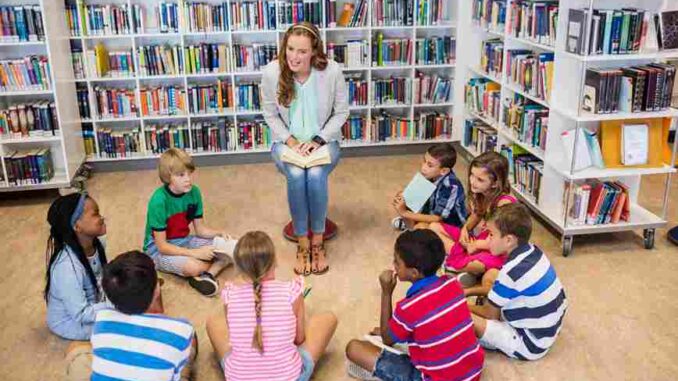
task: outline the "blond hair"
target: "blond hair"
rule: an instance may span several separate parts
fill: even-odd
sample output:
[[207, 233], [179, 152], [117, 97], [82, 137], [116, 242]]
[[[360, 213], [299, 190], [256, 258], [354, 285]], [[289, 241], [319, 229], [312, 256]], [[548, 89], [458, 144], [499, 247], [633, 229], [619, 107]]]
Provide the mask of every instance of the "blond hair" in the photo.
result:
[[158, 173], [160, 178], [163, 183], [168, 184], [170, 183], [171, 175], [185, 171], [193, 172], [195, 170], [195, 166], [190, 156], [183, 150], [176, 148], [170, 148], [160, 156], [158, 164]]
[[275, 251], [273, 243], [269, 236], [265, 233], [261, 231], [251, 231], [242, 236], [239, 240], [235, 248], [234, 257], [235, 264], [240, 273], [252, 281], [254, 294], [256, 325], [252, 341], [252, 347], [256, 349], [259, 353], [263, 353], [264, 347], [261, 321], [262, 317], [262, 278], [275, 266]]

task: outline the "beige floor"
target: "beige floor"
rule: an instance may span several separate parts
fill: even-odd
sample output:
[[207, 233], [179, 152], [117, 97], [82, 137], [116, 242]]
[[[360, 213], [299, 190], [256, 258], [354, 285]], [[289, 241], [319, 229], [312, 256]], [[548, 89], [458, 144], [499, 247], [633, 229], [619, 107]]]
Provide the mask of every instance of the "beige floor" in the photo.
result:
[[[644, 251], [638, 232], [605, 235], [576, 240], [574, 255], [568, 258], [560, 256], [559, 238], [537, 223], [534, 239], [549, 255], [566, 288], [570, 306], [561, 335], [549, 355], [540, 361], [529, 363], [512, 361], [493, 353], [487, 354], [485, 380], [668, 380], [677, 378], [678, 328], [674, 318], [678, 315], [676, 272], [678, 268], [678, 249], [665, 240], [665, 230], [658, 230], [656, 249]], [[338, 239], [329, 243], [331, 270], [326, 276], [307, 278], [314, 288], [307, 301], [311, 311], [332, 310], [339, 316], [340, 324], [325, 359], [318, 365], [315, 380], [345, 380], [343, 348], [350, 338], [363, 334], [378, 323], [378, 272], [390, 264], [396, 233], [387, 226], [393, 213], [386, 200], [416, 171], [419, 156], [344, 159], [331, 178], [331, 217], [342, 227]], [[45, 218], [51, 196], [40, 196], [27, 199], [0, 201], [0, 239], [3, 258], [0, 265], [0, 365], [0, 380], [58, 380], [62, 370], [62, 356], [67, 343], [51, 334], [45, 326], [45, 305], [41, 296], [44, 280], [44, 250], [48, 231]], [[204, 194], [207, 222], [235, 235], [257, 228], [271, 234], [279, 251], [279, 277], [290, 277], [294, 246], [281, 238], [280, 228], [288, 219], [284, 179], [276, 173], [272, 163], [200, 168], [195, 177]], [[88, 187], [107, 219], [109, 258], [125, 250], [138, 248], [142, 241], [146, 202], [158, 182], [155, 171], [95, 174]], [[180, 279], [170, 276], [164, 290], [166, 308], [170, 314], [189, 318], [198, 329], [200, 348], [197, 380], [222, 380], [203, 327], [207, 316], [220, 308], [218, 299], [207, 299], [199, 295]], [[661, 203], [661, 179], [655, 178], [644, 182], [641, 197], [646, 206], [657, 207]], [[678, 203], [674, 202], [668, 213], [673, 225], [678, 218]], [[231, 268], [221, 278], [228, 279], [234, 275]], [[406, 286], [398, 285], [397, 294], [403, 295]], [[673, 198], [677, 195], [678, 181], [674, 181]], [[462, 178], [465, 170], [462, 163], [457, 171]]]

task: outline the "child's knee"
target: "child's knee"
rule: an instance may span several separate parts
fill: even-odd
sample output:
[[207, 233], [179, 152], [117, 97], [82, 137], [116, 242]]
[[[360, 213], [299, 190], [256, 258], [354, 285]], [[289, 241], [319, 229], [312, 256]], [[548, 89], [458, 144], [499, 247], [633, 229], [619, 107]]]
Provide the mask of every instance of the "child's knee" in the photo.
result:
[[350, 340], [345, 349], [346, 356], [349, 360], [354, 362], [361, 357], [362, 350], [363, 346], [363, 342], [361, 340], [354, 339]]
[[192, 277], [197, 276], [204, 272], [208, 270], [210, 266], [210, 263], [191, 258], [190, 257], [182, 267], [182, 273], [184, 277]]

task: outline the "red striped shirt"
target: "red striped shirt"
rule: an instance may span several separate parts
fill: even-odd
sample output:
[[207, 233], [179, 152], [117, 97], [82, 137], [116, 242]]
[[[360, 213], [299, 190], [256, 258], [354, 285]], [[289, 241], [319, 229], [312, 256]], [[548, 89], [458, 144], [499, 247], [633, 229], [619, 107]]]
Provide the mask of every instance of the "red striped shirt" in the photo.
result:
[[455, 277], [442, 276], [412, 295], [398, 302], [388, 326], [395, 342], [408, 342], [410, 358], [415, 367], [422, 372], [424, 380], [479, 380], [483, 366], [484, 354], [474, 333], [472, 320], [462, 288]]

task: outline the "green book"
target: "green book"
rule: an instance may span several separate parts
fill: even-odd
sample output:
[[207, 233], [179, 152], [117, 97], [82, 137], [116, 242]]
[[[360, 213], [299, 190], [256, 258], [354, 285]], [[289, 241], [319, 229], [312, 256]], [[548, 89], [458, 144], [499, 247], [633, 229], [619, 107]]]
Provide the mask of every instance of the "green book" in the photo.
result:
[[631, 12], [624, 10], [623, 13], [623, 19], [622, 23], [621, 36], [620, 47], [619, 49], [620, 53], [626, 53], [628, 50], [630, 26]]
[[377, 36], [377, 66], [383, 66], [383, 55], [382, 51], [383, 45], [383, 33], [379, 32]]

